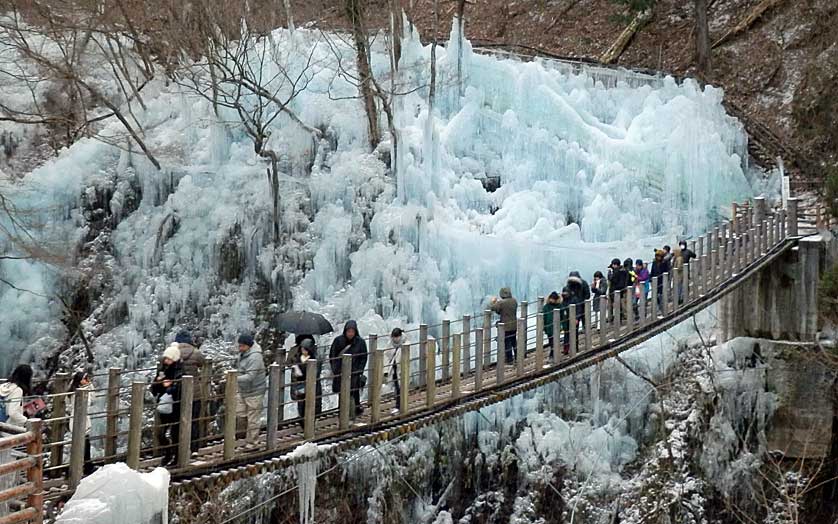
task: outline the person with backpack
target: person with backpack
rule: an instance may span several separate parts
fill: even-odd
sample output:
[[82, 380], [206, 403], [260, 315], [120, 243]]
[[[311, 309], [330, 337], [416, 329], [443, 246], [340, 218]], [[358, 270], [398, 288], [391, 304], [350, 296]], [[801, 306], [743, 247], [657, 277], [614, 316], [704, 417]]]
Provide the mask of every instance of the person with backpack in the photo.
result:
[[94, 388], [92, 382], [88, 373], [84, 371], [79, 371], [74, 374], [69, 391], [74, 394], [72, 398], [69, 402], [68, 410], [69, 420], [69, 429], [71, 436], [73, 432], [75, 400], [74, 399], [75, 392], [79, 390], [84, 390], [88, 391], [87, 404], [87, 414], [84, 429], [85, 434], [84, 439], [84, 461], [83, 472], [85, 476], [93, 473], [94, 469], [92, 462], [90, 437], [91, 425], [90, 413], [94, 398], [93, 395]]
[[291, 363], [291, 396], [293, 400], [297, 401], [297, 408], [300, 419], [300, 425], [304, 430], [304, 423], [306, 403], [306, 385], [308, 373], [308, 362], [311, 360], [317, 362], [315, 370], [315, 414], [320, 414], [322, 411], [322, 401], [323, 397], [322, 388], [320, 381], [320, 376], [322, 368], [322, 363], [318, 361], [317, 356], [316, 347], [313, 338], [305, 338], [300, 344], [295, 357], [295, 361]]
[[157, 434], [163, 453], [160, 466], [176, 465], [178, 461], [179, 434], [181, 381], [183, 375], [180, 351], [176, 343], [167, 347], [163, 353], [156, 377], [152, 383], [150, 389], [156, 400], [156, 409], [160, 419], [160, 425], [157, 429]]
[[32, 390], [32, 379], [33, 373], [32, 369], [29, 365], [23, 364], [16, 367], [6, 383], [0, 385], [0, 422], [4, 422], [16, 426], [24, 427], [28, 419], [23, 410], [23, 398], [31, 394]]

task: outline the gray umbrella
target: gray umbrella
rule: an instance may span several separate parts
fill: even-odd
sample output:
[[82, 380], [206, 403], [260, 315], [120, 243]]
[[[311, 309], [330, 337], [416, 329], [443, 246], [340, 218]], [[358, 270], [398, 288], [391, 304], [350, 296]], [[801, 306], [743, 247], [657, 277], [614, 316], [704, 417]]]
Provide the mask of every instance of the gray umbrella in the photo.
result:
[[273, 325], [278, 329], [296, 334], [302, 334], [319, 335], [332, 332], [333, 328], [329, 321], [320, 314], [302, 311], [291, 311], [280, 314], [276, 317]]

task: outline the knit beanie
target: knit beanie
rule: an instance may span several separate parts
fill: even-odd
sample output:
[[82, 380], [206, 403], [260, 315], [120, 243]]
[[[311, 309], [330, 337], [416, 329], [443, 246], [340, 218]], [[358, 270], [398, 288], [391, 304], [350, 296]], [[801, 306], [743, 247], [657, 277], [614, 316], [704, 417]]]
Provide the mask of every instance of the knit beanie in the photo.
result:
[[175, 338], [175, 342], [187, 344], [192, 345], [193, 343], [191, 335], [185, 330], [177, 333]]
[[179, 361], [181, 357], [179, 348], [178, 348], [177, 344], [172, 344], [165, 349], [163, 353], [163, 358], [168, 358], [175, 362]]
[[255, 341], [254, 340], [253, 336], [249, 334], [241, 334], [238, 338], [238, 343], [241, 344], [251, 347], [253, 346]]

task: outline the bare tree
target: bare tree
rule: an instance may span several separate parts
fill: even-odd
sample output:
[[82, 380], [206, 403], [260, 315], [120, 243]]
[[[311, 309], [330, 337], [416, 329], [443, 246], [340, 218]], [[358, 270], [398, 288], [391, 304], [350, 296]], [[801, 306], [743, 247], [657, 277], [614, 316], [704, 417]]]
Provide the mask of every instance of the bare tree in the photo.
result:
[[351, 25], [354, 43], [356, 51], [358, 74], [360, 82], [360, 89], [368, 122], [369, 141], [371, 149], [375, 149], [381, 141], [381, 134], [379, 125], [373, 76], [369, 60], [370, 50], [368, 35], [366, 28], [365, 19], [366, 0], [345, 0], [346, 13]]
[[708, 5], [707, 0], [695, 0], [694, 4], [696, 21], [696, 61], [699, 73], [706, 76], [711, 74], [711, 53], [708, 18]]

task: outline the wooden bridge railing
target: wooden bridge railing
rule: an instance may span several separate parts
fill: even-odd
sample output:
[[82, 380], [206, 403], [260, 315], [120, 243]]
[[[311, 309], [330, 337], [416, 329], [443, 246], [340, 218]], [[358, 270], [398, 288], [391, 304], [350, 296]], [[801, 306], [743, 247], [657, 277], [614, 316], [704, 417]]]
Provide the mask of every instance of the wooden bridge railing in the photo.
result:
[[[274, 363], [268, 368], [267, 426], [258, 449], [243, 449], [236, 428], [237, 371], [231, 370], [216, 372], [210, 359], [198, 377], [186, 376], [181, 379], [180, 419], [171, 424], [178, 432], [179, 443], [168, 446], [178, 450], [175, 468], [183, 471], [207, 462], [220, 463], [241, 458], [243, 453], [285, 449], [303, 440], [330, 438], [353, 429], [353, 423], [372, 426], [414, 416], [437, 405], [538, 373], [580, 353], [592, 353], [664, 316], [672, 315], [739, 273], [785, 239], [797, 236], [797, 201], [789, 198], [787, 210], [768, 210], [764, 199], [756, 198], [752, 204], [734, 205], [731, 219], [689, 243], [696, 258], [651, 281], [650, 292], [637, 295], [632, 286], [602, 296], [596, 305], [593, 298], [569, 307], [569, 319], [580, 318], [579, 324], [563, 332], [559, 312], [553, 315], [553, 346], [546, 345], [542, 296], [532, 304], [522, 301], [516, 332], [517, 348], [513, 362], [506, 362], [504, 328], [494, 323], [492, 311], [440, 324], [438, 338], [431, 337], [426, 323], [414, 331], [419, 338], [403, 348], [397, 361], [388, 361], [376, 335], [369, 335], [367, 368], [353, 372], [367, 377], [365, 407], [367, 414], [359, 418], [352, 400], [352, 382], [345, 372], [336, 383], [337, 391], [318, 393], [317, 379], [330, 386], [329, 373], [317, 378], [317, 362], [307, 361], [304, 407], [298, 416], [293, 416], [299, 400], [287, 395], [294, 381], [283, 364]], [[124, 371], [114, 367], [106, 373], [107, 386], [93, 392], [82, 390], [65, 393], [70, 376], [57, 375], [53, 386], [60, 392], [49, 396], [52, 418], [45, 420], [50, 430], [46, 488], [50, 498], [70, 494], [83, 476], [85, 439], [96, 442], [105, 454], [94, 463], [124, 461], [133, 468], [151, 466], [166, 448], [144, 431], [155, 409], [147, 399], [149, 369]], [[104, 434], [91, 437], [84, 419], [103, 420]], [[90, 412], [87, 398], [95, 394], [105, 409]], [[73, 419], [71, 439], [63, 440], [69, 418]], [[351, 369], [351, 356], [342, 356], [342, 369]], [[400, 387], [398, 396], [391, 388], [397, 377]], [[323, 402], [323, 413], [316, 413], [317, 402]], [[328, 371], [332, 364], [328, 360], [320, 364]], [[197, 456], [192, 454], [192, 442], [199, 448]], [[69, 444], [69, 460], [65, 460], [64, 449]], [[568, 343], [568, 355], [563, 354], [565, 337]]]
[[[27, 429], [0, 422], [0, 450], [4, 455], [4, 460], [0, 465], [0, 478], [3, 482], [0, 491], [0, 524], [29, 523], [40, 524], [43, 520], [42, 450], [41, 421], [37, 419], [30, 419]], [[22, 475], [25, 475], [25, 482], [22, 482]]]

